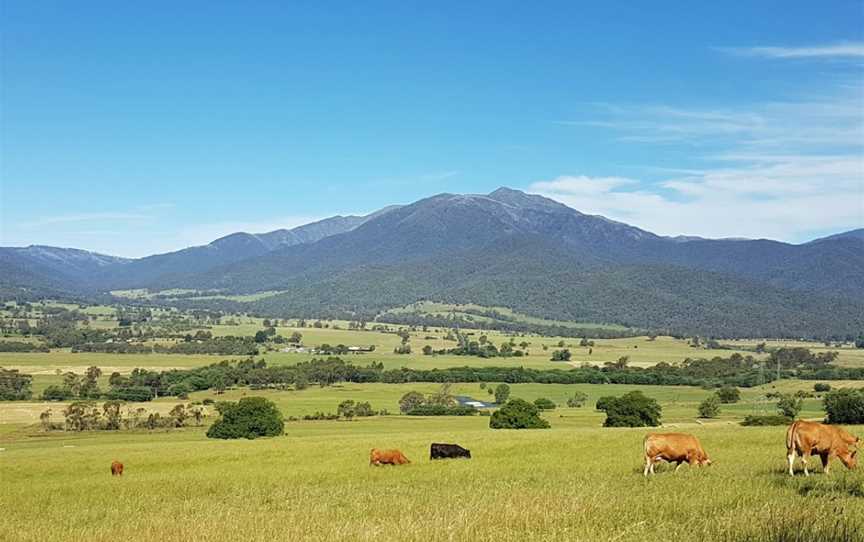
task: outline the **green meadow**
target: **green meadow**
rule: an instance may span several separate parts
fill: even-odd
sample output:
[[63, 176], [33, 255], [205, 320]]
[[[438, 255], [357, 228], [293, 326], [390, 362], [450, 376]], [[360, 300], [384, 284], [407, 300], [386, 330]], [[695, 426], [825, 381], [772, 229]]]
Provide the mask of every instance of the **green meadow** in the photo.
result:
[[[560, 409], [546, 413], [551, 430], [489, 430], [486, 416], [434, 418], [387, 416], [350, 421], [288, 422], [284, 436], [252, 441], [221, 441], [206, 439], [203, 428], [148, 432], [42, 433], [32, 427], [0, 432], [0, 505], [0, 539], [14, 541], [60, 540], [85, 541], [156, 539], [164, 541], [271, 540], [443, 541], [448, 540], [638, 541], [649, 540], [860, 540], [864, 532], [864, 473], [835, 465], [832, 474], [790, 478], [785, 472], [784, 427], [744, 428], [725, 420], [702, 425], [682, 419], [699, 394], [698, 390], [655, 390], [672, 417], [683, 416], [673, 429], [696, 433], [715, 463], [701, 469], [663, 467], [649, 480], [642, 477], [642, 441], [646, 429], [601, 429], [601, 414], [589, 409]], [[278, 400], [287, 414], [333, 403], [345, 393], [386, 404], [400, 390], [305, 390]], [[399, 447], [413, 462], [408, 466], [379, 468], [367, 466], [371, 447]], [[429, 461], [430, 442], [456, 442], [472, 450], [471, 460]], [[565, 394], [570, 391], [513, 386], [516, 396]], [[111, 478], [108, 467], [115, 458], [126, 464], [123, 478]]]

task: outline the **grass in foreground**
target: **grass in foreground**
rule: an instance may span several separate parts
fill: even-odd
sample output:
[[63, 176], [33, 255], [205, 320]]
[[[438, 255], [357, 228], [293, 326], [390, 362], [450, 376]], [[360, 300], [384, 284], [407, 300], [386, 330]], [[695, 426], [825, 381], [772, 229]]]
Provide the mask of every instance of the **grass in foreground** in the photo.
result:
[[[285, 437], [252, 441], [215, 441], [204, 438], [202, 429], [157, 433], [88, 434], [35, 438], [8, 444], [1, 456], [0, 539], [14, 541], [49, 540], [91, 541], [138, 540], [356, 540], [360, 541], [529, 540], [860, 540], [864, 529], [864, 499], [845, 489], [860, 487], [864, 473], [844, 471], [838, 464], [831, 476], [790, 479], [784, 472], [784, 428], [743, 428], [721, 424], [693, 428], [716, 463], [713, 467], [672, 473], [667, 467], [648, 481], [641, 476], [641, 443], [645, 430], [586, 427], [577, 419], [551, 417], [553, 429], [529, 431], [491, 431], [486, 418], [432, 418], [386, 417], [350, 422], [306, 422], [287, 425]], [[397, 469], [368, 467], [368, 454], [371, 447], [400, 447], [414, 463]], [[474, 460], [428, 461], [428, 444], [433, 441], [456, 442], [471, 449]], [[123, 479], [111, 478], [108, 466], [114, 458], [127, 464]], [[822, 490], [808, 490], [816, 479]], [[815, 537], [787, 537], [796, 533]]]

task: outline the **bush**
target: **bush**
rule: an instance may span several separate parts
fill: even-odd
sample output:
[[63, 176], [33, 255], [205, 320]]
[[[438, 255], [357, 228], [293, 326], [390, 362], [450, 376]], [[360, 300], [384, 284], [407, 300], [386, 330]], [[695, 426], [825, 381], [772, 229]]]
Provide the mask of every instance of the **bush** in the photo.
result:
[[644, 395], [637, 390], [620, 397], [612, 398], [603, 406], [607, 416], [604, 422], [604, 427], [633, 427], [656, 426], [660, 425], [661, 408], [657, 401]]
[[606, 411], [608, 407], [612, 402], [616, 400], [616, 397], [612, 396], [603, 396], [596, 401], [595, 408], [598, 411]]
[[740, 399], [740, 394], [739, 390], [735, 387], [731, 386], [725, 386], [718, 390], [716, 394], [718, 398], [721, 403], [728, 404], [737, 403]]
[[554, 402], [547, 398], [539, 398], [534, 401], [534, 405], [538, 408], [542, 410], [553, 410], [558, 406]]
[[491, 415], [489, 427], [493, 429], [532, 429], [549, 428], [549, 423], [539, 416], [539, 410], [536, 406], [521, 399], [512, 399]]
[[708, 419], [717, 417], [720, 412], [720, 398], [716, 395], [712, 395], [701, 402], [698, 408], [698, 417]]
[[211, 438], [232, 439], [243, 438], [252, 439], [264, 436], [277, 436], [283, 434], [284, 426], [282, 414], [273, 402], [265, 398], [259, 397], [245, 397], [236, 403], [230, 402], [219, 402], [216, 407], [221, 416], [207, 431], [207, 437]]
[[412, 416], [467, 416], [476, 414], [478, 411], [474, 407], [458, 405], [459, 406], [448, 406], [440, 404], [426, 404], [422, 405], [418, 405], [405, 414]]
[[826, 419], [827, 423], [836, 424], [860, 424], [864, 423], [864, 389], [850, 389], [846, 388], [832, 391], [826, 394], [823, 399], [824, 404], [827, 415]]
[[741, 423], [742, 426], [779, 426], [791, 424], [794, 420], [790, 417], [779, 415], [747, 415]]
[[814, 384], [813, 388], [815, 392], [828, 392], [832, 389], [831, 388], [830, 384], [819, 382], [821, 383], [818, 383]]
[[69, 388], [53, 385], [48, 387], [43, 391], [42, 400], [47, 401], [65, 401], [70, 399], [74, 396], [72, 392]]
[[787, 394], [781, 394], [777, 406], [777, 410], [780, 415], [795, 418], [803, 407], [803, 399], [795, 395]]

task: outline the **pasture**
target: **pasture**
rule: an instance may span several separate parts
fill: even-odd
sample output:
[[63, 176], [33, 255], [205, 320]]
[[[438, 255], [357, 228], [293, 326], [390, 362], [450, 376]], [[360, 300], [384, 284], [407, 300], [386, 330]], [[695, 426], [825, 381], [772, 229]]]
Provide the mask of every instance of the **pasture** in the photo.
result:
[[[641, 449], [645, 429], [605, 429], [598, 427], [600, 413], [563, 408], [546, 414], [551, 430], [491, 431], [486, 417], [445, 418], [377, 417], [355, 421], [288, 422], [283, 437], [246, 441], [207, 440], [201, 428], [157, 432], [69, 433], [15, 437], [0, 431], [0, 468], [2, 473], [0, 539], [14, 541], [58, 540], [85, 541], [156, 539], [164, 541], [271, 540], [437, 541], [450, 540], [639, 541], [655, 539], [688, 540], [834, 540], [845, 529], [847, 540], [860, 540], [864, 533], [864, 473], [847, 471], [838, 463], [831, 474], [791, 479], [784, 472], [784, 427], [745, 428], [722, 421], [701, 425], [688, 423], [676, 428], [697, 434], [716, 465], [699, 469], [661, 467], [654, 478], [643, 479]], [[372, 447], [399, 447], [413, 462], [405, 467], [368, 467], [368, 453]], [[429, 461], [429, 442], [456, 442], [472, 450], [473, 460]], [[116, 458], [126, 463], [123, 478], [111, 478], [108, 465]]]

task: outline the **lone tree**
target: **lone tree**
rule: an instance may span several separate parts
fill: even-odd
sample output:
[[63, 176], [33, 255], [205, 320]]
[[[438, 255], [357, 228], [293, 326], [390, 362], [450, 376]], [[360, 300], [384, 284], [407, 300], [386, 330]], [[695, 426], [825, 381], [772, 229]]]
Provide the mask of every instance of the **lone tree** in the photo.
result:
[[576, 391], [572, 397], [568, 398], [566, 403], [569, 408], [575, 408], [582, 407], [588, 398], [587, 394], [580, 391]]
[[797, 417], [803, 406], [803, 399], [790, 394], [782, 394], [777, 404], [777, 409], [779, 414], [793, 418]]
[[538, 415], [540, 411], [536, 406], [521, 399], [512, 399], [491, 415], [489, 427], [493, 429], [536, 429], [549, 428], [549, 423]]
[[708, 419], [717, 417], [720, 412], [720, 405], [721, 401], [717, 395], [712, 395], [701, 402], [698, 408], [698, 417]]
[[506, 383], [502, 383], [497, 386], [494, 391], [495, 401], [496, 403], [501, 404], [505, 403], [508, 399], [510, 395], [510, 387]]
[[208, 430], [206, 435], [210, 438], [231, 439], [245, 438], [250, 439], [266, 436], [277, 436], [283, 434], [284, 426], [282, 414], [273, 402], [263, 397], [246, 397], [237, 402], [221, 402], [216, 404], [216, 409], [221, 416]]
[[598, 400], [598, 409], [605, 411], [607, 416], [603, 426], [610, 427], [630, 427], [659, 426], [662, 409], [655, 399], [647, 397], [639, 391], [634, 391], [619, 397], [605, 397]]
[[740, 399], [740, 392], [736, 387], [732, 386], [724, 386], [718, 390], [716, 394], [720, 402], [726, 404], [737, 403]]

